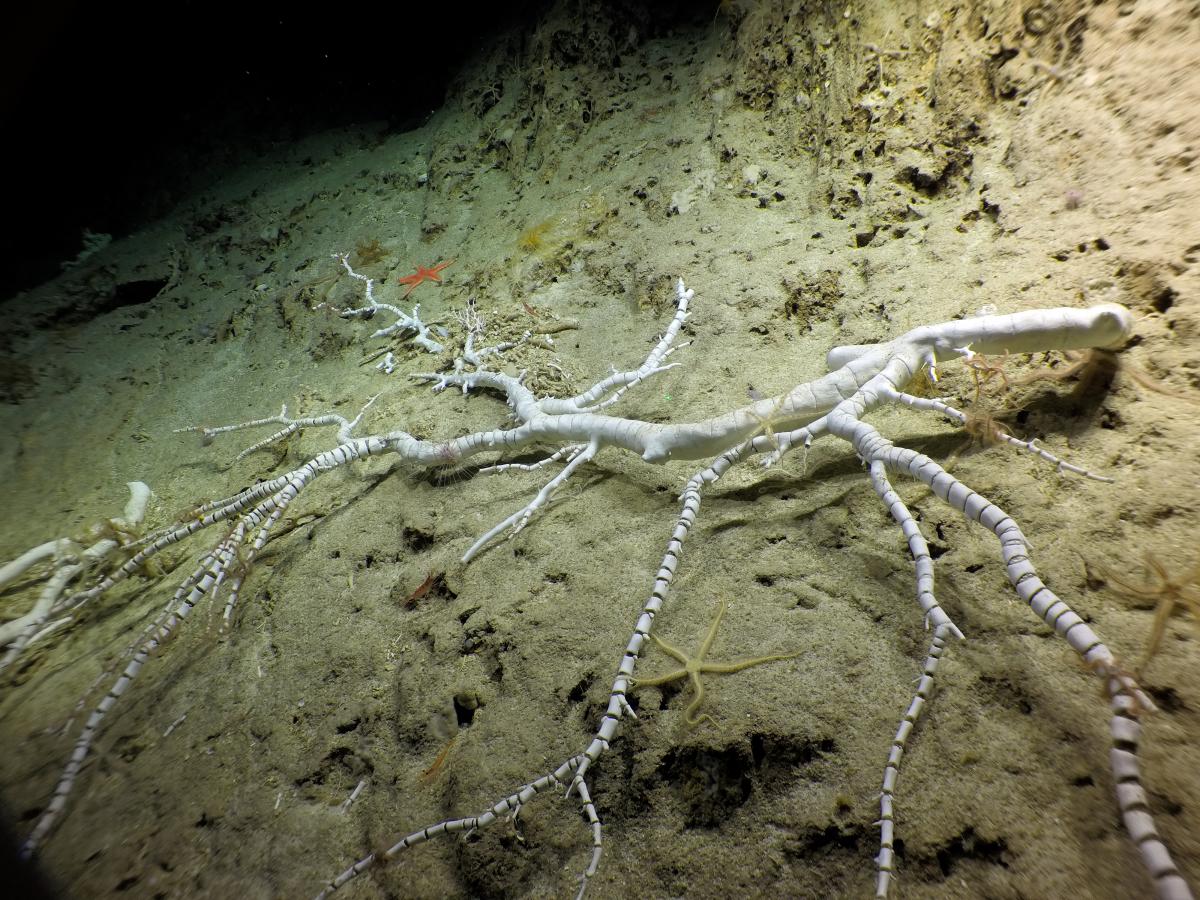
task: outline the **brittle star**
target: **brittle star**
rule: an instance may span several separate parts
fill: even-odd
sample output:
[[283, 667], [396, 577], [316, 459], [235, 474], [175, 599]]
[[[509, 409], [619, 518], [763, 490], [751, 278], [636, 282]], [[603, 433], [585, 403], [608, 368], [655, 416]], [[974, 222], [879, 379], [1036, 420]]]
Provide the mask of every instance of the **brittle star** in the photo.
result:
[[704, 700], [704, 686], [700, 677], [701, 673], [732, 674], [757, 665], [797, 657], [801, 652], [758, 657], [727, 663], [708, 663], [704, 661], [714, 641], [723, 616], [730, 604], [723, 600], [718, 604], [717, 612], [707, 633], [693, 657], [650, 633], [649, 637], [663, 651], [681, 663], [684, 667], [661, 676], [644, 679], [634, 679], [635, 688], [660, 686], [687, 677], [691, 683], [695, 696], [685, 711], [685, 721], [690, 728], [706, 719], [716, 725], [715, 719], [706, 714], [699, 716], [694, 715]]
[[[768, 439], [776, 451], [780, 450], [780, 443], [774, 432], [774, 424], [780, 418], [779, 414], [785, 399], [784, 395], [776, 398], [771, 409], [766, 416], [760, 416], [751, 410], [747, 410], [750, 417], [757, 421], [760, 427], [749, 436], [748, 441], [752, 441], [760, 434], [764, 434]], [[764, 399], [760, 393], [751, 386], [748, 391], [750, 398], [757, 401]]]

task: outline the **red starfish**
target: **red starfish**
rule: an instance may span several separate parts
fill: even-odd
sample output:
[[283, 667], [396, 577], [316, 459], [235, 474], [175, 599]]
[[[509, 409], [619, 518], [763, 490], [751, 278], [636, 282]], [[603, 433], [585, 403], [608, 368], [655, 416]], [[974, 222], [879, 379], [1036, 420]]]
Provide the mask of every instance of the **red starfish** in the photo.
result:
[[406, 297], [421, 283], [427, 280], [440, 282], [439, 272], [456, 261], [452, 259], [448, 261], [439, 263], [431, 267], [417, 266], [417, 271], [413, 274], [398, 278], [398, 283], [410, 285], [402, 297]]

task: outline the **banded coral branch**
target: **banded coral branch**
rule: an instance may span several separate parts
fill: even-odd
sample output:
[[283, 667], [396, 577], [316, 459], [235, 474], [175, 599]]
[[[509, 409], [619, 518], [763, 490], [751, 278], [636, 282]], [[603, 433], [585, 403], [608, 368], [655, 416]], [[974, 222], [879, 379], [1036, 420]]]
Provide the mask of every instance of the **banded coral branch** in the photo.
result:
[[[659, 570], [618, 663], [604, 714], [587, 746], [563, 755], [562, 764], [494, 801], [477, 815], [443, 820], [413, 831], [386, 851], [369, 855], [332, 878], [318, 896], [323, 897], [435, 836], [473, 831], [509, 816], [548, 788], [564, 786], [577, 797], [592, 835], [590, 857], [580, 876], [580, 896], [599, 869], [603, 848], [601, 821], [587, 782], [626, 720], [636, 718], [626, 695], [656, 619], [666, 604], [706, 488], [743, 460], [761, 453], [771, 463], [792, 450], [830, 437], [846, 443], [867, 465], [872, 486], [900, 530], [913, 561], [917, 607], [934, 633], [918, 686], [896, 732], [884, 766], [876, 892], [885, 897], [895, 876], [896, 793], [901, 760], [927, 703], [938, 664], [952, 639], [963, 635], [935, 598], [933, 557], [917, 523], [890, 483], [892, 475], [906, 475], [928, 486], [933, 495], [997, 537], [1006, 574], [1018, 596], [1079, 655], [1102, 680], [1112, 701], [1112, 769], [1117, 782], [1117, 804], [1160, 896], [1174, 899], [1192, 896], [1154, 828], [1137, 766], [1138, 714], [1154, 709], [1151, 701], [1088, 624], [1042, 582], [1031, 561], [1025, 535], [1008, 514], [922, 453], [895, 445], [866, 420], [871, 411], [897, 403], [953, 415], [951, 407], [918, 401], [904, 390], [921, 373], [972, 348], [974, 353], [1020, 353], [1121, 345], [1132, 328], [1131, 314], [1118, 305], [1022, 312], [921, 326], [887, 343], [836, 348], [828, 354], [829, 375], [697, 423], [659, 424], [601, 413], [631, 387], [662, 371], [686, 320], [693, 293], [678, 282], [675, 314], [663, 335], [639, 368], [610, 375], [574, 398], [536, 397], [519, 377], [480, 368], [419, 376], [436, 386], [500, 392], [516, 424], [441, 440], [424, 440], [400, 429], [360, 438], [351, 434], [362, 422], [329, 415], [303, 420], [306, 425], [338, 425], [338, 444], [285, 475], [200, 507], [187, 519], [154, 535], [133, 558], [79, 598], [97, 597], [160, 551], [202, 530], [224, 524], [227, 530], [179, 587], [174, 600], [136, 648], [131, 660], [85, 723], [52, 798], [25, 845], [29, 854], [45, 839], [64, 807], [102, 723], [154, 651], [180, 628], [196, 604], [226, 588], [233, 601], [248, 566], [267, 543], [281, 514], [319, 475], [373, 455], [393, 454], [415, 466], [437, 466], [483, 453], [502, 454], [533, 446], [550, 447], [550, 459], [568, 461], [530, 502], [479, 537], [465, 555], [469, 559], [506, 531], [523, 528], [572, 474], [609, 448], [630, 452], [653, 464], [673, 460], [708, 460], [687, 482]], [[1031, 444], [1021, 446], [1065, 472], [1092, 475]], [[285, 413], [250, 423], [284, 425], [269, 441], [295, 431]], [[214, 436], [243, 428], [244, 424], [207, 430]]]
[[25, 552], [16, 559], [0, 567], [0, 589], [28, 570], [46, 560], [50, 560], [52, 571], [35, 604], [28, 612], [0, 626], [0, 647], [5, 648], [0, 660], [0, 673], [12, 665], [28, 645], [64, 621], [65, 617], [50, 625], [45, 625], [50, 616], [64, 614], [74, 605], [72, 595], [66, 595], [67, 588], [72, 582], [99, 567], [103, 561], [119, 549], [136, 545], [137, 541], [131, 539], [140, 529], [152, 492], [144, 482], [127, 482], [131, 495], [121, 516], [111, 518], [92, 527], [93, 536], [99, 539], [86, 547], [66, 537], [46, 542]]

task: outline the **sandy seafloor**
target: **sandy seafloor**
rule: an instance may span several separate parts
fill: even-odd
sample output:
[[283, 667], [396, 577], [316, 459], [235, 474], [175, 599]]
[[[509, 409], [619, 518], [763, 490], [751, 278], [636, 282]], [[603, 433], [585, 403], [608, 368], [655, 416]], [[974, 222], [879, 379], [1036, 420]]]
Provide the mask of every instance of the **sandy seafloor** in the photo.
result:
[[[1061, 360], [1010, 358], [981, 401], [1014, 433], [1116, 479], [1113, 485], [1063, 476], [1025, 453], [976, 445], [939, 417], [886, 409], [871, 417], [890, 437], [942, 460], [1021, 523], [1043, 576], [1132, 667], [1146, 645], [1154, 609], [1105, 586], [1104, 568], [1141, 583], [1147, 551], [1177, 576], [1199, 561], [1200, 417], [1200, 77], [1194, 64], [1200, 29], [1186, 2], [853, 4], [827, 12], [730, 3], [710, 22], [659, 33], [639, 21], [560, 10], [477, 58], [426, 126], [394, 135], [370, 126], [317, 135], [222, 177], [170, 216], [7, 305], [6, 402], [0, 409], [1, 559], [119, 513], [131, 478], [154, 488], [149, 526], [165, 525], [192, 505], [298, 466], [334, 440], [320, 429], [234, 462], [265, 430], [201, 441], [172, 429], [276, 414], [353, 413], [379, 392], [359, 431], [451, 436], [504, 424], [504, 403], [489, 395], [434, 394], [404, 376], [447, 363], [399, 341], [390, 378], [362, 361], [388, 342], [367, 338], [376, 326], [312, 310], [315, 299], [350, 306], [362, 296], [329, 255], [379, 242], [384, 257], [362, 265], [383, 300], [400, 300], [399, 275], [452, 258], [441, 282], [414, 290], [423, 315], [448, 325], [472, 297], [497, 338], [539, 322], [575, 320], [549, 350], [522, 348], [502, 365], [562, 394], [639, 363], [670, 317], [673, 278], [697, 291], [677, 367], [634, 390], [612, 412], [655, 421], [695, 420], [820, 375], [826, 350], [962, 315], [1117, 300], [1135, 311], [1137, 328], [1115, 377], [1028, 381]], [[696, 463], [657, 466], [608, 449], [524, 530], [464, 566], [457, 559], [477, 536], [528, 501], [550, 472], [440, 478], [385, 457], [341, 469], [306, 488], [249, 577], [231, 629], [205, 604], [149, 663], [109, 718], [40, 862], [69, 897], [305, 897], [370, 849], [448, 816], [474, 813], [587, 746], [678, 512], [676, 494]], [[604, 826], [604, 858], [589, 897], [867, 896], [873, 890], [881, 771], [927, 647], [906, 546], [850, 451], [829, 440], [768, 470], [745, 464], [708, 492], [657, 633], [694, 648], [721, 599], [733, 601], [711, 653], [714, 660], [799, 651], [794, 659], [708, 680], [704, 724], [685, 726], [686, 691], [646, 689], [590, 781]], [[968, 638], [947, 649], [933, 701], [908, 747], [897, 793], [901, 897], [1145, 897], [1150, 884], [1119, 822], [1108, 766], [1108, 715], [1098, 682], [1009, 589], [993, 538], [912, 483], [895, 479], [937, 553], [938, 598]], [[17, 831], [26, 833], [50, 796], [74, 737], [59, 732], [97, 675], [113, 666], [215, 537], [208, 532], [162, 554], [164, 570], [121, 584], [24, 655], [0, 692], [0, 783]], [[592, 847], [576, 801], [543, 794], [512, 823], [418, 847], [346, 888], [346, 897], [571, 896]], [[1200, 876], [1200, 624], [1177, 615], [1143, 682], [1161, 710], [1144, 721], [1143, 776], [1162, 835], [1193, 886]], [[5, 619], [28, 609], [41, 583], [33, 576], [0, 596]], [[948, 366], [942, 392], [970, 402], [974, 389], [962, 366]], [[408, 609], [404, 600], [431, 571], [445, 580]], [[651, 647], [639, 671], [656, 675], [674, 663]], [[1131, 370], [1156, 378], [1167, 394], [1138, 385]], [[347, 813], [339, 808], [362, 778], [368, 783]]]

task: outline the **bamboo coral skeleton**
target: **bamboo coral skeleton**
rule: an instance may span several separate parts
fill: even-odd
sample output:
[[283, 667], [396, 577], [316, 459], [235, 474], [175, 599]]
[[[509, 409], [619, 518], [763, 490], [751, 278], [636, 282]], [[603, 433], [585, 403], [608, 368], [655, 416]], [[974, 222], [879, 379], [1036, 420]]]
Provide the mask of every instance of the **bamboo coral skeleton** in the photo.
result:
[[[930, 694], [937, 667], [951, 640], [964, 636], [935, 598], [933, 556], [914, 516], [890, 484], [894, 474], [908, 475], [926, 485], [935, 496], [996, 535], [1006, 574], [1018, 596], [1075, 651], [1104, 684], [1111, 709], [1111, 763], [1119, 811], [1160, 898], [1187, 898], [1193, 896], [1157, 833], [1141, 783], [1136, 752], [1141, 732], [1138, 716], [1155, 706], [1087, 623], [1041, 581], [1029, 556], [1028, 542], [1015, 521], [996, 505], [965, 485], [926, 455], [894, 444], [865, 419], [873, 410], [895, 403], [963, 420], [964, 414], [943, 402], [907, 395], [905, 387], [924, 372], [935, 379], [937, 363], [975, 354], [1019, 353], [1119, 346], [1130, 333], [1133, 318], [1125, 308], [1111, 303], [1084, 309], [1053, 309], [977, 317], [918, 327], [887, 343], [836, 348], [827, 356], [828, 374], [789, 391], [696, 423], [658, 424], [603, 413], [633, 386], [668, 368], [694, 295], [680, 281], [676, 288], [676, 313], [640, 367], [607, 376], [585, 392], [570, 398], [537, 397], [517, 378], [481, 367], [418, 375], [436, 388], [489, 389], [503, 394], [517, 423], [511, 428], [481, 431], [448, 440], [423, 440], [401, 430], [355, 438], [361, 420], [330, 416], [293, 420], [282, 414], [248, 423], [200, 430], [206, 439], [251, 425], [283, 424], [274, 440], [305, 427], [338, 426], [337, 444], [291, 472], [197, 508], [184, 520], [146, 537], [136, 555], [72, 600], [76, 604], [97, 598], [160, 551], [202, 530], [224, 524], [226, 532], [176, 590], [173, 601], [131, 650], [132, 658], [87, 719], [51, 798], [23, 847], [32, 855], [63, 812], [99, 729], [153, 652], [177, 631], [200, 601], [226, 591], [227, 616], [249, 567], [270, 538], [274, 526], [296, 497], [319, 476], [366, 457], [393, 454], [417, 466], [435, 466], [489, 452], [507, 452], [534, 445], [555, 446], [550, 459], [567, 461], [527, 504], [478, 538], [463, 557], [466, 562], [503, 534], [524, 528], [574, 473], [608, 447], [637, 453], [644, 461], [707, 460], [682, 490], [680, 510], [650, 592], [617, 667], [606, 708], [592, 740], [561, 763], [473, 814], [418, 828], [386, 850], [370, 854], [331, 879], [318, 896], [324, 899], [370, 868], [390, 863], [411, 847], [443, 834], [468, 833], [515, 814], [538, 794], [554, 787], [575, 795], [591, 828], [591, 856], [580, 878], [580, 897], [602, 863], [602, 825], [587, 782], [626, 718], [637, 718], [626, 696], [657, 617], [667, 600], [706, 488], [747, 457], [761, 453], [767, 466], [792, 449], [829, 437], [847, 442], [867, 467], [871, 485], [906, 539], [914, 567], [916, 599], [932, 637], [916, 691], [900, 722], [883, 765], [875, 894], [886, 897], [896, 874], [895, 831], [898, 775], [903, 754]], [[1066, 472], [1100, 478], [1029, 442], [1006, 440]]]

